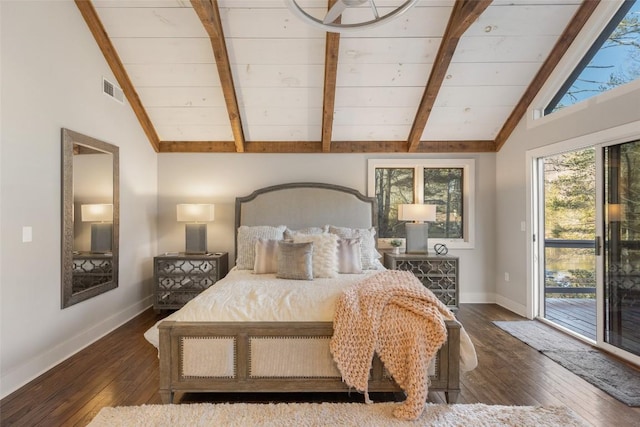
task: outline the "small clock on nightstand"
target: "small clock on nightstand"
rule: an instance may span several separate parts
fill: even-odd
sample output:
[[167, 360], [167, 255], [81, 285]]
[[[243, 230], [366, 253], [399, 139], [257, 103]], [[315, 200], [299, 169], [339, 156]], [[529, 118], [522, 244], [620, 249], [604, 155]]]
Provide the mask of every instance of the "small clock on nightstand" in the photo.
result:
[[228, 253], [224, 252], [202, 254], [168, 253], [154, 257], [154, 280], [155, 286], [154, 293], [155, 297], [154, 304], [154, 310], [158, 311], [168, 309], [178, 309], [206, 289], [213, 285], [227, 274], [228, 268]]

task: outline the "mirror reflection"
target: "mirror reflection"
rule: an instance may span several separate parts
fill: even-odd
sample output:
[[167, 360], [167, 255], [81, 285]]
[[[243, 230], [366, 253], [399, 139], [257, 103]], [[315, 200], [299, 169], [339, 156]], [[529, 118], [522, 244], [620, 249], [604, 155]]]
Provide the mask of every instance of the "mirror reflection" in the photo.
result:
[[63, 154], [63, 199], [62, 308], [67, 307], [117, 287], [118, 257], [118, 147], [63, 128], [62, 134]]

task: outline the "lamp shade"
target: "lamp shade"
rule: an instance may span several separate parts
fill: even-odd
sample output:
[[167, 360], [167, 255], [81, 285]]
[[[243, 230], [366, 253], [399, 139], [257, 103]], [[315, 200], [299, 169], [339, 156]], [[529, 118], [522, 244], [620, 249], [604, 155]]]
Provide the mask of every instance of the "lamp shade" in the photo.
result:
[[81, 220], [84, 222], [113, 222], [113, 204], [82, 204], [81, 207]]
[[435, 221], [436, 217], [436, 205], [416, 204], [399, 204], [398, 207], [398, 219], [402, 221], [407, 221], [426, 222]]
[[182, 222], [209, 222], [214, 220], [214, 204], [177, 204], [177, 221]]

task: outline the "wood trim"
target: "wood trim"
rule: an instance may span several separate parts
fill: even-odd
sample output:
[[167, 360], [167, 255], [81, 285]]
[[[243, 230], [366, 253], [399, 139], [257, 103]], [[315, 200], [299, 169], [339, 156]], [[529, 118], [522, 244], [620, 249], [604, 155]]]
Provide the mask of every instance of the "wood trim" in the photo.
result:
[[600, 1], [584, 0], [567, 27], [558, 40], [544, 63], [512, 112], [495, 139], [496, 147], [496, 151], [500, 150], [522, 118], [535, 97], [538, 93], [584, 26], [599, 4]]
[[460, 38], [469, 27], [484, 11], [490, 5], [492, 0], [456, 0], [450, 19], [444, 34], [419, 106], [408, 139], [408, 152], [417, 152], [420, 144], [420, 139], [423, 133], [439, 92], [456, 49]]
[[235, 141], [161, 141], [159, 147], [159, 153], [194, 153], [198, 152], [205, 153], [231, 153], [236, 152]]
[[331, 152], [331, 144], [334, 113], [338, 62], [338, 58], [340, 35], [337, 33], [327, 33], [326, 38], [325, 64], [324, 87], [323, 113], [322, 128], [322, 152]]
[[[325, 153], [321, 141], [246, 141], [244, 153]], [[491, 140], [463, 140], [459, 141], [420, 141], [415, 153], [461, 153], [484, 152], [495, 152], [495, 143]], [[330, 153], [406, 153], [408, 149], [408, 143], [404, 141], [332, 141]], [[236, 153], [234, 141], [161, 141], [159, 147], [159, 153]]]
[[[158, 326], [160, 333], [160, 395], [164, 404], [172, 403], [176, 394], [186, 392], [318, 392], [328, 391], [335, 392], [349, 390], [349, 386], [344, 383], [340, 377], [252, 377], [244, 372], [250, 366], [249, 351], [238, 347], [234, 358], [238, 371], [235, 378], [211, 377], [185, 378], [178, 374], [182, 369], [183, 361], [178, 348], [182, 337], [233, 337], [238, 344], [253, 337], [298, 338], [312, 339], [316, 337], [326, 338], [332, 335], [333, 327], [332, 322], [181, 322], [163, 321]], [[439, 369], [436, 370], [436, 375], [430, 377], [429, 392], [444, 392], [449, 403], [454, 403], [460, 391], [459, 368], [459, 358], [451, 359], [457, 354], [455, 349], [460, 347], [460, 324], [456, 321], [446, 320], [447, 342], [437, 353]], [[369, 379], [368, 388], [370, 392], [393, 392], [401, 390], [391, 377], [383, 377], [381, 369], [376, 369], [376, 375]], [[377, 367], [379, 362], [373, 362]]]
[[[322, 152], [331, 152], [331, 143], [334, 114], [337, 74], [340, 37], [340, 33], [327, 32], [326, 36], [325, 53], [324, 87], [323, 106], [322, 135]], [[336, 3], [336, 0], [328, 0], [328, 10]]]
[[462, 153], [485, 152], [495, 152], [495, 142], [492, 140], [472, 140], [458, 141], [453, 140], [449, 141], [420, 141], [417, 152], [444, 153]]
[[75, 0], [76, 5], [89, 28], [111, 70], [122, 89], [132, 108], [142, 128], [155, 151], [159, 152], [159, 138], [156, 132], [124, 67], [90, 0]]
[[[172, 373], [172, 366], [171, 362], [172, 358], [178, 357], [178, 354], [171, 354], [171, 352], [166, 352], [163, 354], [158, 353], [159, 361], [159, 373], [160, 378], [159, 385], [159, 393], [163, 402], [169, 401], [173, 401], [173, 393], [171, 390], [171, 383], [174, 376]], [[166, 348], [176, 348], [179, 347], [171, 342], [172, 338], [170, 332], [174, 324], [172, 321], [165, 321], [158, 327], [159, 331], [159, 347]]]
[[193, 7], [209, 36], [213, 51], [229, 118], [234, 138], [235, 148], [237, 152], [245, 152], [245, 142], [238, 103], [226, 45], [217, 0], [190, 0]]

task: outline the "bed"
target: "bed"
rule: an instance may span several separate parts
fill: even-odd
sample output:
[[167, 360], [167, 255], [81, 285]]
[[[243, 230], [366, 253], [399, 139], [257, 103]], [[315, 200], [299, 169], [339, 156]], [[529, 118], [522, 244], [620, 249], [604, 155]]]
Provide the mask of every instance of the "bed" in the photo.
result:
[[[144, 336], [158, 348], [160, 361], [160, 393], [163, 403], [173, 403], [177, 394], [188, 392], [344, 392], [349, 390], [331, 358], [329, 343], [332, 335], [331, 308], [340, 292], [340, 287], [348, 286], [376, 271], [371, 268], [354, 274], [339, 274], [337, 278], [314, 278], [310, 280], [288, 280], [288, 290], [281, 296], [293, 309], [285, 310], [270, 308], [258, 315], [242, 311], [219, 319], [210, 317], [209, 309], [218, 305], [213, 294], [235, 291], [246, 292], [246, 306], [264, 306], [264, 297], [255, 295], [259, 282], [282, 281], [271, 274], [255, 274], [251, 271], [239, 269], [245, 237], [240, 230], [286, 226], [286, 230], [307, 230], [314, 227], [325, 227], [329, 225], [348, 230], [375, 230], [377, 223], [376, 201], [350, 188], [320, 183], [291, 183], [260, 189], [247, 196], [236, 198], [236, 249], [238, 265], [222, 280], [148, 331]], [[455, 402], [460, 390], [460, 324], [455, 321], [446, 321], [448, 338], [429, 367], [430, 391], [444, 392], [447, 402]], [[396, 392], [401, 391], [375, 356], [370, 374], [369, 392]], [[301, 309], [292, 294], [304, 300], [306, 288], [320, 290], [319, 296], [314, 296], [307, 309]]]

